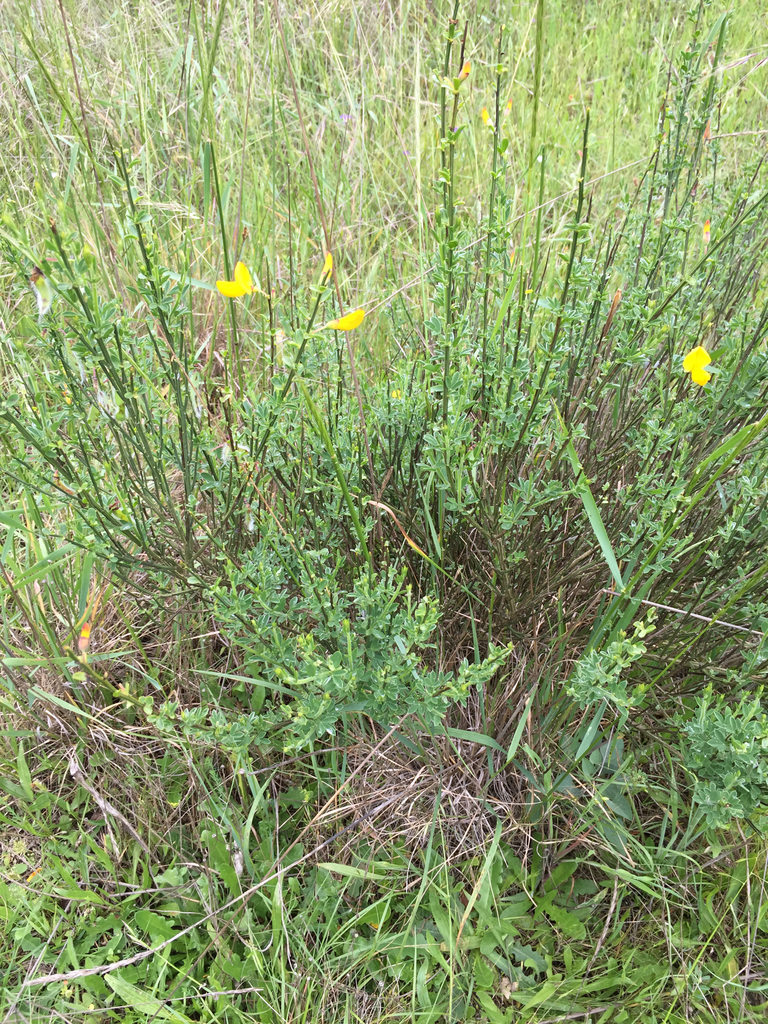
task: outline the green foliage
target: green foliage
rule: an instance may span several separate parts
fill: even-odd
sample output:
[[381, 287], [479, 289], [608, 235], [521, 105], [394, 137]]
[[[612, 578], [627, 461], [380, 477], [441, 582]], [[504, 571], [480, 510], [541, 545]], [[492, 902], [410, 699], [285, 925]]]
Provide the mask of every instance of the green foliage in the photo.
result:
[[753, 697], [744, 697], [731, 709], [722, 696], [714, 696], [710, 688], [700, 698], [694, 716], [682, 726], [688, 738], [684, 765], [696, 775], [695, 799], [704, 813], [707, 825], [711, 829], [727, 828], [734, 819], [744, 819], [764, 809], [768, 795], [768, 718], [760, 701], [761, 691]]
[[[10, 71], [0, 98], [3, 149], [0, 445], [4, 501], [0, 516], [0, 791], [0, 1013], [10, 1018], [241, 1021], [527, 1021], [600, 1013], [600, 1021], [764, 1019], [758, 936], [766, 929], [764, 840], [741, 834], [744, 819], [758, 832], [766, 799], [765, 632], [768, 621], [766, 178], [753, 95], [766, 95], [766, 69], [753, 45], [764, 11], [751, 0], [732, 13], [703, 0], [682, 18], [674, 5], [630, 5], [618, 23], [611, 5], [536, 0], [490, 20], [477, 5], [312, 8], [148, 5], [140, 0], [130, 10], [40, 5], [0, 13], [0, 35]], [[245, 261], [258, 285], [243, 299], [223, 301], [214, 285]], [[701, 344], [710, 353], [712, 380], [702, 389], [682, 370], [685, 353]], [[320, 325], [360, 305], [368, 315], [351, 336]], [[334, 279], [318, 273], [326, 248], [334, 253]], [[65, 983], [26, 984], [61, 971]]]
[[[221, 586], [215, 593], [215, 616], [249, 664], [249, 683], [283, 696], [271, 709], [230, 720], [220, 709], [210, 713], [204, 708], [178, 712], [178, 704], [165, 704], [156, 712], [151, 697], [141, 699], [149, 720], [168, 734], [180, 727], [187, 738], [219, 745], [244, 759], [251, 744], [275, 743], [286, 753], [296, 753], [328, 735], [335, 736], [339, 723], [362, 713], [387, 728], [412, 715], [429, 731], [437, 730], [452, 702], [464, 703], [473, 688], [484, 686], [508, 657], [509, 650], [489, 648], [488, 656], [478, 664], [463, 663], [456, 674], [422, 668], [438, 621], [438, 606], [427, 597], [415, 604], [402, 571], [371, 577], [365, 570], [346, 591], [338, 580], [338, 570], [324, 574], [320, 563], [327, 552], [316, 552], [301, 573], [299, 594], [287, 602], [278, 560], [270, 564], [269, 553], [257, 549], [231, 579], [231, 591]], [[296, 608], [312, 623], [312, 630], [291, 637], [284, 631], [297, 621]]]
[[593, 650], [584, 655], [578, 664], [567, 689], [568, 694], [574, 698], [579, 706], [583, 709], [603, 700], [625, 714], [635, 703], [635, 699], [627, 693], [626, 680], [622, 679], [622, 673], [646, 653], [646, 646], [641, 642], [631, 641], [624, 637], [609, 644], [604, 651]]

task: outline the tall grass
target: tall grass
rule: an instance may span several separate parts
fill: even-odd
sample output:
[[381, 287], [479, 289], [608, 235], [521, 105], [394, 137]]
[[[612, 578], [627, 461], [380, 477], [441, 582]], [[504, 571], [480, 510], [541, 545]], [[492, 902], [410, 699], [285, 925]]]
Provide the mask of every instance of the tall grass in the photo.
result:
[[[618, 1020], [761, 1019], [766, 724], [761, 702], [767, 625], [765, 184], [761, 107], [767, 87], [759, 5], [643, 6], [538, 2], [503, 7], [401, 5], [395, 8], [129, 5], [84, 10], [45, 3], [3, 14], [3, 401], [3, 648], [2, 909], [5, 1014], [27, 1020], [100, 1015], [139, 1020], [560, 1020], [573, 1013]], [[232, 278], [238, 260], [249, 265], [257, 287], [247, 298], [223, 300], [214, 281]], [[700, 344], [711, 355], [711, 383], [693, 384], [682, 359]], [[54, 287], [54, 303], [38, 315], [28, 280], [36, 266]], [[323, 325], [360, 305], [368, 315], [348, 336]]]

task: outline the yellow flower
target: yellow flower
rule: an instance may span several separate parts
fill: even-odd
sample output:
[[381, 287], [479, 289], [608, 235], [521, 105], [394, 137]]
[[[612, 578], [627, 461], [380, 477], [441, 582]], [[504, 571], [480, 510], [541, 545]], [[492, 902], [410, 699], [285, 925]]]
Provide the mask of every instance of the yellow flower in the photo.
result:
[[326, 328], [343, 331], [349, 331], [358, 327], [361, 323], [365, 315], [364, 309], [359, 309], [343, 317], [331, 321], [325, 324]]
[[704, 223], [703, 234], [703, 241], [705, 246], [709, 245], [711, 234], [711, 222], [708, 218]]
[[325, 256], [325, 260], [323, 266], [321, 276], [324, 278], [332, 273], [333, 261], [332, 255], [330, 252], [326, 252]]
[[463, 81], [470, 75], [471, 65], [469, 61], [466, 61], [463, 66], [459, 76], [459, 81]]
[[509, 99], [505, 107], [505, 112], [504, 116], [506, 116], [511, 112], [512, 108], [512, 99]]
[[258, 290], [254, 285], [250, 274], [247, 268], [242, 262], [238, 262], [235, 268], [234, 281], [228, 281], [220, 280], [216, 282], [218, 290], [223, 296], [231, 298], [240, 297], [246, 294], [251, 294]]
[[402, 398], [402, 391], [399, 389], [394, 389], [391, 393], [391, 399], [398, 400]]
[[706, 371], [705, 367], [709, 365], [711, 361], [710, 355], [703, 346], [699, 345], [690, 352], [685, 358], [683, 362], [683, 370], [691, 373], [692, 381], [700, 386], [704, 386], [711, 378], [711, 374]]
[[490, 116], [487, 108], [483, 106], [481, 113], [481, 117], [485, 125], [489, 127], [490, 121]]

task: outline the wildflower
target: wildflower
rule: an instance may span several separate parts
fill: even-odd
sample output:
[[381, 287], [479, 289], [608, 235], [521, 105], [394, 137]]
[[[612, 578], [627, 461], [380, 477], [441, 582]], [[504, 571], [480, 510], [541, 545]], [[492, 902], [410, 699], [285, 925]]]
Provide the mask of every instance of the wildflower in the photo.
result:
[[323, 266], [321, 276], [324, 278], [331, 274], [333, 265], [333, 260], [331, 252], [326, 252]]
[[91, 626], [89, 622], [86, 622], [82, 627], [78, 643], [78, 649], [81, 654], [86, 654], [89, 646], [91, 630]]
[[259, 289], [254, 284], [247, 268], [242, 262], [238, 262], [235, 267], [234, 280], [230, 281], [218, 280], [216, 284], [219, 291], [223, 296], [231, 298], [241, 297], [246, 294], [251, 294]]
[[691, 374], [692, 381], [700, 386], [704, 386], [711, 378], [711, 374], [704, 368], [709, 365], [711, 361], [709, 354], [703, 346], [699, 345], [690, 352], [685, 358], [683, 362], [683, 369]]
[[705, 247], [709, 245], [711, 234], [711, 222], [708, 218], [704, 223], [703, 234], [703, 242]]
[[508, 116], [512, 109], [512, 99], [510, 98], [507, 103], [505, 107], [505, 109], [504, 116]]
[[325, 324], [326, 328], [343, 331], [348, 331], [353, 330], [360, 325], [365, 315], [365, 311], [361, 308], [338, 319], [333, 320]]
[[394, 389], [391, 393], [391, 398], [395, 400], [400, 400], [402, 397], [402, 391], [399, 389]]
[[490, 116], [487, 108], [483, 107], [481, 111], [481, 117], [485, 126], [490, 126]]
[[469, 61], [466, 61], [463, 66], [459, 76], [459, 82], [464, 81], [469, 76], [471, 69], [471, 65]]
[[52, 305], [54, 294], [52, 286], [39, 267], [35, 266], [30, 276], [29, 280], [30, 284], [34, 291], [37, 302], [39, 317], [41, 318], [50, 311]]

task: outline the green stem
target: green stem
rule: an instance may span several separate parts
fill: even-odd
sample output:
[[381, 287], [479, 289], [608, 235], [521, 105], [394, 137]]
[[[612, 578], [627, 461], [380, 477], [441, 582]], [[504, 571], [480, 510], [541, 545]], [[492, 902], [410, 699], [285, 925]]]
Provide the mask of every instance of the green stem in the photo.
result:
[[491, 186], [489, 202], [488, 231], [485, 259], [485, 275], [483, 305], [483, 330], [481, 408], [485, 407], [485, 382], [487, 347], [488, 305], [490, 285], [490, 269], [491, 253], [494, 235], [498, 159], [500, 154], [500, 144], [499, 140], [500, 126], [500, 102], [501, 80], [504, 69], [502, 66], [504, 25], [502, 26], [498, 40], [496, 85], [495, 96], [495, 131], [492, 163]]
[[[221, 194], [214, 148], [209, 141], [208, 145], [210, 156], [210, 162], [222, 239], [225, 274], [227, 281], [232, 279], [232, 274], [227, 241], [225, 219], [221, 201]], [[235, 299], [230, 299], [230, 319], [232, 331], [231, 348], [231, 382], [236, 381], [236, 354], [238, 350], [238, 342]]]
[[311, 414], [335, 471], [345, 502], [350, 513], [359, 543], [368, 564], [369, 575], [373, 573], [373, 563], [372, 558], [356, 506], [346, 481], [344, 472], [339, 462], [329, 434], [320, 412], [310, 395], [303, 381], [299, 380], [298, 385]]
[[[459, 93], [455, 92], [450, 125], [447, 140], [445, 136], [445, 100], [446, 86], [444, 85], [441, 112], [443, 170], [445, 235], [444, 240], [444, 285], [445, 291], [444, 314], [445, 318], [442, 415], [444, 424], [447, 420], [448, 412], [448, 384], [453, 336], [452, 313], [454, 231], [455, 215], [454, 192], [455, 129], [458, 112]], [[450, 67], [450, 55], [456, 27], [459, 0], [456, 0], [453, 18], [450, 23], [448, 42], [446, 49], [445, 75], [447, 79]], [[465, 30], [460, 61], [462, 63], [466, 34]], [[447, 170], [446, 167], [446, 143], [447, 145]]]
[[529, 223], [532, 180], [534, 157], [538, 123], [538, 112], [541, 90], [543, 40], [544, 8], [544, 0], [537, 0], [533, 97], [531, 128], [529, 143], [528, 164], [526, 178], [526, 206], [520, 248], [519, 307], [518, 322], [521, 322], [522, 308], [525, 296], [526, 280], [524, 269], [527, 238]]

